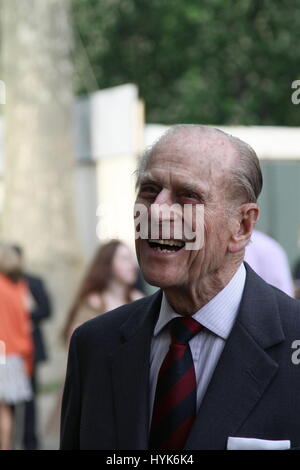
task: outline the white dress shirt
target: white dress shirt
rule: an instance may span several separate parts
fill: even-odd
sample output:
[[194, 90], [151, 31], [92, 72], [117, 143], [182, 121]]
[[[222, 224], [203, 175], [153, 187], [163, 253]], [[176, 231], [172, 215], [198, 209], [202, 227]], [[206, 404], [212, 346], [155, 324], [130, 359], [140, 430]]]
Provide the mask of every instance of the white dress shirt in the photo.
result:
[[[238, 311], [244, 288], [246, 276], [246, 271], [243, 263], [242, 263], [228, 284], [214, 297], [205, 305], [195, 313], [192, 317], [203, 325], [203, 329], [189, 341], [191, 351], [194, 363], [197, 385], [197, 410], [198, 410], [219, 359], [236, 318]], [[155, 327], [151, 345], [150, 368], [150, 418], [152, 414], [158, 374], [162, 363], [168, 351], [171, 340], [170, 334], [168, 328], [164, 328], [170, 320], [181, 315], [174, 311], [163, 294], [159, 316]]]

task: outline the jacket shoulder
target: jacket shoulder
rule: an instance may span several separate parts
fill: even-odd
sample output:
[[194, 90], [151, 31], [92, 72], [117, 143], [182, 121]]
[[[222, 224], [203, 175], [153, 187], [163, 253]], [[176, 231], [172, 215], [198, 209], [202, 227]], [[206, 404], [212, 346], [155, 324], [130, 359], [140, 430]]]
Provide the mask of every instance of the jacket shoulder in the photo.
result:
[[270, 286], [271, 290], [272, 289], [277, 301], [280, 315], [283, 326], [290, 327], [292, 328], [293, 333], [295, 333], [295, 330], [300, 332], [300, 301], [291, 297], [285, 293], [274, 286]]
[[148, 307], [156, 293], [151, 295], [150, 295], [134, 301], [107, 312], [87, 321], [78, 327], [74, 332], [79, 341], [81, 340], [91, 340], [94, 338], [100, 339], [98, 338], [108, 339], [118, 334], [120, 327], [131, 317], [135, 315], [139, 317], [140, 312], [144, 312]]

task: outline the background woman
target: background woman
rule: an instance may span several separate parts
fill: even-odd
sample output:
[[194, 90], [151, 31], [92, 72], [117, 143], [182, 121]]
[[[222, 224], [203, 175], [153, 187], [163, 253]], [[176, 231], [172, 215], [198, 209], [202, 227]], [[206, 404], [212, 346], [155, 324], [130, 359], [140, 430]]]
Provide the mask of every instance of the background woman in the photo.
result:
[[131, 251], [128, 246], [118, 240], [112, 240], [99, 247], [88, 269], [77, 296], [73, 305], [69, 312], [64, 330], [64, 337], [66, 341], [69, 339], [74, 329], [82, 323], [96, 316], [142, 297], [143, 293], [139, 291], [134, 287], [137, 279], [137, 268]]

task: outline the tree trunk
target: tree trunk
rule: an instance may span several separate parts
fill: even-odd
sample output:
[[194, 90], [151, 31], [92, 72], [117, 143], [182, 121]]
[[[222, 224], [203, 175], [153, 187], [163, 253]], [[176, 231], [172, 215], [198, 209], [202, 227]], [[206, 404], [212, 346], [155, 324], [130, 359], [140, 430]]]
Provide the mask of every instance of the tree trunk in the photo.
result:
[[2, 60], [6, 90], [6, 102], [4, 106], [5, 134], [5, 160], [4, 203], [2, 224], [2, 238], [24, 247], [27, 269], [43, 276], [51, 293], [54, 310], [53, 318], [47, 326], [47, 337], [51, 360], [43, 371], [44, 381], [55, 381], [64, 375], [63, 351], [58, 338], [65, 314], [74, 293], [82, 265], [75, 218], [73, 176], [74, 159], [72, 145], [73, 68], [70, 56], [72, 41], [69, 13], [70, 7], [68, 0], [2, 0]]

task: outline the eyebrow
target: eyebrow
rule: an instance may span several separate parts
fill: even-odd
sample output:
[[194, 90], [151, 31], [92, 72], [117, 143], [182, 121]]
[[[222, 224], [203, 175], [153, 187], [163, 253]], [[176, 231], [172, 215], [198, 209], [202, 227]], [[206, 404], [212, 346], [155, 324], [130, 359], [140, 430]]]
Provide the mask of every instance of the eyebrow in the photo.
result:
[[[179, 182], [174, 184], [175, 189], [180, 189], [189, 192], [198, 194], [204, 197], [208, 197], [208, 187], [206, 190], [205, 188], [189, 182], [187, 182], [181, 183]], [[163, 187], [163, 184], [158, 180], [157, 180], [149, 174], [146, 174], [142, 175], [139, 181], [138, 188], [146, 184], [153, 184], [158, 186]]]
[[160, 185], [161, 187], [161, 183], [154, 178], [149, 175], [145, 175], [141, 176], [138, 182], [138, 186], [140, 186], [146, 184], [153, 184]]

